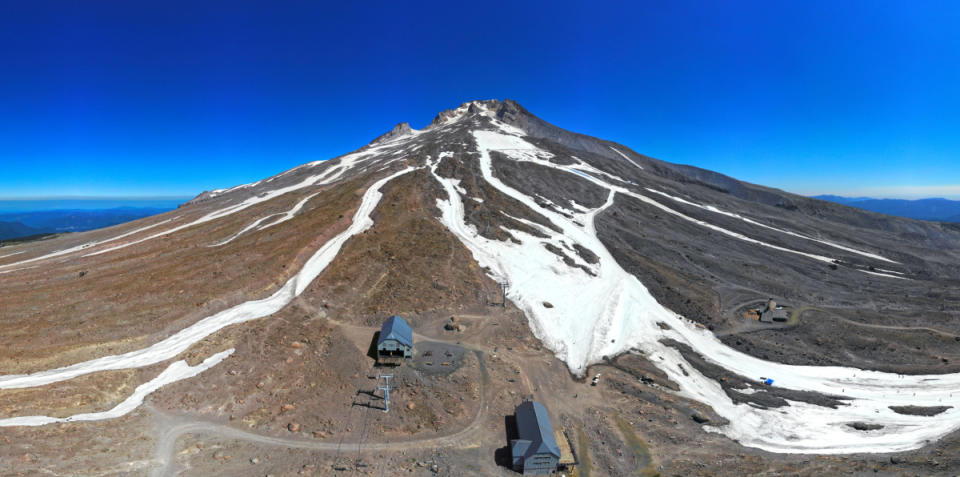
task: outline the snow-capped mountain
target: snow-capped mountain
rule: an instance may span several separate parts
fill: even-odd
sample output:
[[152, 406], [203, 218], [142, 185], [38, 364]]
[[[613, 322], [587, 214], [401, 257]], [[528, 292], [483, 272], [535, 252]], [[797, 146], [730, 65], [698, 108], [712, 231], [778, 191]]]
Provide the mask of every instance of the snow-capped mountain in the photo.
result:
[[[195, 375], [224, 364], [235, 348], [206, 349], [203, 345], [239, 323], [265, 323], [313, 301], [341, 321], [370, 325], [385, 314], [407, 314], [416, 327], [429, 314], [489, 308], [503, 286], [509, 305], [521, 311], [533, 335], [577, 377], [586, 376], [589, 367], [628, 353], [646, 358], [677, 387], [673, 395], [710, 408], [723, 421], [703, 426], [745, 445], [773, 452], [826, 454], [906, 451], [960, 429], [960, 375], [955, 360], [960, 298], [960, 228], [879, 215], [738, 181], [714, 172], [646, 157], [626, 146], [560, 129], [531, 114], [515, 101], [472, 101], [440, 114], [422, 130], [403, 123], [356, 151], [330, 160], [312, 162], [254, 183], [206, 192], [176, 211], [114, 228], [38, 244], [0, 249], [0, 282], [4, 283], [3, 340], [9, 344], [0, 389], [28, 389], [85, 379], [94, 374], [167, 366], [114, 408], [82, 414], [4, 416], [2, 427], [114, 418], [135, 410], [149, 393], [175, 382], [188, 390]], [[787, 325], [744, 324], [743, 307], [771, 297], [790, 306], [793, 315]], [[58, 331], [42, 341], [16, 339], [27, 325]], [[897, 411], [908, 407], [942, 409], [931, 416]], [[740, 385], [718, 377], [718, 371], [739, 377]], [[914, 337], [912, 327], [935, 331]], [[238, 351], [229, 360], [253, 359]], [[773, 389], [757, 385], [772, 377]], [[82, 283], [65, 281], [81, 273]]]

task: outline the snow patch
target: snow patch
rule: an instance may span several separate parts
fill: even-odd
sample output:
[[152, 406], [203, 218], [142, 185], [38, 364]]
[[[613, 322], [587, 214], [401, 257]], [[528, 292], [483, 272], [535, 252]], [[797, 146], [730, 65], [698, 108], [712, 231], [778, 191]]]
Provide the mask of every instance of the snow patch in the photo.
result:
[[34, 387], [66, 380], [93, 372], [143, 367], [171, 359], [201, 340], [227, 326], [265, 317], [278, 311], [304, 291], [307, 287], [334, 259], [343, 245], [349, 238], [370, 228], [374, 224], [370, 215], [382, 197], [380, 190], [387, 182], [414, 169], [406, 168], [376, 182], [366, 191], [349, 227], [326, 243], [310, 257], [298, 273], [292, 277], [276, 292], [267, 298], [245, 302], [205, 318], [165, 339], [148, 347], [118, 355], [111, 355], [59, 368], [28, 374], [0, 376], [0, 389]]
[[383, 149], [385, 145], [371, 147], [361, 152], [346, 155], [341, 157], [339, 163], [329, 168], [320, 174], [309, 177], [294, 185], [267, 191], [257, 196], [251, 197], [238, 204], [234, 205], [209, 213], [198, 219], [186, 224], [134, 241], [84, 255], [84, 257], [98, 255], [121, 249], [207, 222], [225, 217], [246, 209], [257, 204], [271, 200], [282, 195], [308, 187], [330, 184], [342, 177], [345, 172], [354, 168], [358, 163]]
[[[269, 215], [258, 219], [237, 233], [220, 242], [207, 246], [210, 247], [222, 246], [232, 241], [250, 230], [260, 231], [292, 219], [308, 201], [321, 192], [317, 192], [304, 198], [288, 211]], [[262, 226], [260, 225], [265, 221], [281, 215], [281, 218]]]
[[[858, 269], [858, 271], [871, 275], [904, 280], [910, 280], [907, 277], [890, 274], [871, 271], [868, 270]], [[893, 272], [896, 273], [898, 272]]]
[[107, 239], [85, 243], [77, 246], [21, 261], [2, 265], [0, 265], [1, 269], [47, 259], [69, 254], [114, 241], [133, 235], [176, 220], [178, 218], [172, 218], [132, 230], [117, 236]]
[[617, 149], [611, 146], [610, 149], [611, 149], [629, 162], [638, 168], [642, 170], [644, 168], [639, 164], [637, 163], [625, 154]]
[[186, 361], [182, 360], [172, 363], [161, 374], [149, 381], [137, 387], [131, 395], [112, 409], [101, 412], [78, 414], [64, 418], [58, 418], [46, 416], [26, 416], [0, 419], [0, 427], [25, 426], [38, 426], [55, 423], [104, 420], [120, 417], [129, 413], [141, 405], [146, 396], [168, 384], [193, 377], [210, 368], [220, 363], [234, 352], [232, 348], [210, 356], [196, 366], [189, 366]]
[[[507, 186], [493, 176], [489, 151], [494, 148], [514, 157], [508, 150], [521, 151], [524, 161], [537, 154], [522, 139], [488, 131], [475, 131], [483, 179], [501, 192], [527, 205], [561, 228], [563, 240], [583, 245], [598, 255], [597, 276], [587, 276], [566, 266], [557, 266], [557, 258], [543, 247], [545, 240], [515, 231], [520, 244], [486, 239], [465, 222], [462, 198], [455, 192], [457, 182], [432, 173], [448, 193], [448, 200], [437, 200], [442, 223], [463, 242], [480, 265], [489, 268], [492, 279], [510, 284], [506, 296], [526, 314], [534, 334], [578, 375], [583, 375], [588, 364], [631, 349], [660, 359], [652, 361], [680, 386], [679, 395], [707, 404], [730, 423], [705, 430], [722, 433], [744, 444], [773, 452], [835, 454], [861, 452], [894, 452], [914, 449], [960, 428], [960, 374], [907, 376], [841, 367], [794, 366], [761, 360], [728, 347], [708, 331], [660, 305], [636, 277], [623, 270], [599, 240], [592, 225], [594, 216], [611, 205], [619, 192], [699, 224], [762, 246], [772, 246], [681, 214], [649, 198], [593, 178], [610, 191], [607, 202], [599, 208], [570, 219], [538, 205], [535, 199]], [[719, 385], [689, 364], [677, 350], [660, 342], [663, 338], [685, 343], [709, 361], [743, 377], [770, 376], [778, 387], [841, 396], [848, 399], [836, 409], [791, 400], [782, 408], [764, 409], [732, 402]], [[934, 417], [898, 415], [889, 406], [908, 404], [923, 406], [952, 405], [951, 409]], [[857, 421], [885, 426], [865, 434], [845, 424]], [[832, 263], [832, 259], [775, 247]], [[658, 322], [671, 323], [670, 329], [660, 329]], [[550, 301], [552, 309], [542, 305]], [[588, 226], [578, 227], [577, 220]]]

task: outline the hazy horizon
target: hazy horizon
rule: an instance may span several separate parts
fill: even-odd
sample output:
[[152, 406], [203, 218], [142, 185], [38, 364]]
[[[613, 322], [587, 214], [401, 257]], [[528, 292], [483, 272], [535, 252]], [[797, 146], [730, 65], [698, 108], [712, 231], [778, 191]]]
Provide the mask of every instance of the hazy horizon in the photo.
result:
[[[536, 116], [565, 129], [619, 142], [653, 158], [710, 169], [745, 181], [803, 194], [870, 195], [899, 198], [960, 197], [960, 54], [960, 5], [947, 3], [806, 2], [794, 4], [751, 1], [716, 4], [551, 2], [548, 10], [536, 3], [389, 5], [370, 10], [366, 5], [302, 3], [279, 9], [248, 2], [181, 5], [109, 1], [95, 9], [85, 4], [61, 5], [54, 9], [27, 2], [8, 5], [0, 30], [0, 48], [8, 74], [0, 79], [0, 141], [4, 166], [0, 195], [19, 197], [62, 195], [183, 196], [260, 180], [307, 162], [331, 158], [355, 150], [402, 121], [421, 128], [439, 112], [473, 99], [514, 98]], [[510, 21], [490, 21], [489, 11]]]
[[60, 197], [58, 198], [19, 198], [11, 199], [0, 198], [0, 214], [27, 212], [38, 212], [64, 210], [101, 210], [123, 208], [162, 209], [171, 209], [191, 199], [192, 197], [106, 197], [101, 198], [89, 197], [85, 198], [69, 197]]

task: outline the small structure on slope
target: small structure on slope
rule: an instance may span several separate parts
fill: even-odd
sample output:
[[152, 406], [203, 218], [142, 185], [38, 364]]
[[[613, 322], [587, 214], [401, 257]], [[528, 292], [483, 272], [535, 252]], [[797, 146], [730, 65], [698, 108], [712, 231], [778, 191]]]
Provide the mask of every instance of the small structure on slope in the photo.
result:
[[511, 440], [510, 445], [512, 464], [513, 469], [526, 475], [551, 475], [557, 471], [561, 454], [546, 408], [538, 402], [526, 401], [519, 405], [515, 410], [518, 438]]
[[788, 320], [786, 310], [782, 307], [778, 307], [775, 300], [771, 298], [760, 314], [759, 322], [771, 323], [775, 321], [783, 322]]
[[396, 315], [387, 319], [382, 325], [379, 337], [377, 341], [377, 359], [379, 364], [391, 364], [400, 365], [404, 359], [413, 357], [413, 344], [412, 329], [408, 323], [401, 317]]

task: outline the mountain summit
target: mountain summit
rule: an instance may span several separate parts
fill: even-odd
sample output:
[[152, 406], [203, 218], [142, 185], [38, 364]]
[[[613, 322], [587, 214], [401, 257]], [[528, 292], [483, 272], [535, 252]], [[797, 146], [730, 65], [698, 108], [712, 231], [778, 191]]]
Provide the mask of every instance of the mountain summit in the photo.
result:
[[[410, 364], [409, 382], [426, 387], [432, 376], [450, 376], [445, 389], [469, 389], [498, 375], [495, 383], [523, 383], [521, 391], [555, 403], [568, 419], [583, 420], [579, 379], [599, 368], [613, 377], [605, 390], [616, 396], [652, 396], [658, 407], [698, 412], [695, 422], [740, 444], [772, 452], [818, 454], [892, 452], [917, 449], [960, 428], [960, 360], [955, 355], [960, 300], [960, 230], [951, 226], [883, 216], [743, 182], [717, 173], [647, 157], [623, 145], [557, 128], [510, 100], [471, 101], [441, 113], [421, 131], [402, 123], [358, 150], [336, 158], [308, 163], [263, 180], [205, 193], [178, 210], [130, 224], [30, 245], [0, 248], [5, 376], [0, 376], [0, 390], [93, 385], [98, 378], [139, 391], [115, 411], [90, 411], [85, 420], [111, 419], [131, 411], [152, 391], [166, 397], [166, 412], [205, 412], [270, 432], [298, 432], [304, 419], [321, 434], [355, 428], [340, 414], [371, 368], [366, 354], [373, 333], [386, 316], [402, 315], [429, 349]], [[470, 404], [481, 410], [510, 401], [499, 384], [435, 408], [405, 386], [412, 435], [445, 419], [459, 423]], [[69, 419], [23, 414], [0, 419], [1, 426], [44, 425]], [[772, 299], [786, 306], [773, 323], [748, 318]], [[69, 402], [50, 395], [39, 400], [67, 417], [77, 414]], [[391, 421], [383, 428], [406, 429], [409, 422]], [[645, 398], [630, 398], [622, 406], [640, 406]], [[110, 397], [93, 408], [111, 410]], [[278, 394], [298, 403], [270, 401]], [[200, 372], [217, 379], [190, 380]]]

